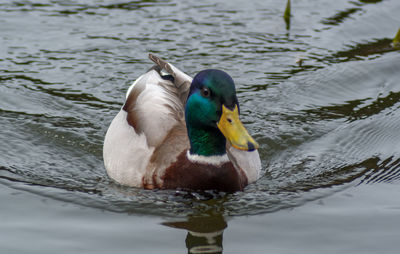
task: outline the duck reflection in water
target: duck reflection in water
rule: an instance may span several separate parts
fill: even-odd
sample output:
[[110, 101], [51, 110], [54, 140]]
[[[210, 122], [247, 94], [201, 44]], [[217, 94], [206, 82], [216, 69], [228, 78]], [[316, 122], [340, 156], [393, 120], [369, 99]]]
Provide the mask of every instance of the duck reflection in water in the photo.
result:
[[189, 216], [187, 220], [183, 221], [171, 222], [166, 222], [162, 224], [174, 228], [184, 229], [188, 231], [186, 239], [186, 246], [188, 250], [188, 253], [194, 254], [205, 253], [217, 254], [221, 254], [223, 250], [223, 235], [224, 229], [228, 226], [224, 218], [221, 214], [215, 214], [211, 215], [194, 216]]

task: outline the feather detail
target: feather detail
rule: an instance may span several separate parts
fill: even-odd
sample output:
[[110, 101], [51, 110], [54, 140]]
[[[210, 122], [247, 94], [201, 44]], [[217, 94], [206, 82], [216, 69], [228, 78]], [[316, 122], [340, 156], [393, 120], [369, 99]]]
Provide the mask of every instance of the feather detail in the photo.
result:
[[179, 99], [177, 90], [175, 86], [171, 81], [163, 79], [156, 70], [151, 70], [145, 74], [136, 82], [134, 84], [122, 109], [127, 112], [127, 122], [135, 129], [136, 133], [144, 133], [146, 137], [149, 146], [156, 147], [161, 144], [161, 143], [172, 127], [183, 120], [184, 114], [184, 110], [183, 105]]
[[150, 159], [148, 166], [147, 166], [145, 175], [143, 178], [143, 186], [151, 186], [155, 188], [159, 188], [163, 185], [163, 181], [162, 177], [165, 173], [166, 168], [167, 168], [172, 164], [176, 162], [177, 158], [182, 151], [189, 149], [190, 145], [186, 129], [184, 122], [176, 125], [170, 130], [168, 134], [163, 141], [162, 144], [155, 149]]
[[117, 182], [128, 186], [137, 187], [142, 187], [142, 176], [144, 175], [146, 167], [155, 148], [150, 148], [147, 144], [146, 136], [143, 134], [137, 134], [131, 126], [127, 123], [126, 118], [127, 113], [125, 111], [121, 110], [113, 120], [107, 132], [104, 143], [103, 152], [104, 163], [107, 170], [108, 175]]
[[178, 90], [179, 97], [183, 105], [185, 105], [190, 88], [191, 82], [192, 82], [192, 78], [171, 64], [160, 58], [150, 53], [149, 54], [149, 59], [153, 61], [156, 65], [168, 72], [174, 79], [174, 83], [176, 87]]

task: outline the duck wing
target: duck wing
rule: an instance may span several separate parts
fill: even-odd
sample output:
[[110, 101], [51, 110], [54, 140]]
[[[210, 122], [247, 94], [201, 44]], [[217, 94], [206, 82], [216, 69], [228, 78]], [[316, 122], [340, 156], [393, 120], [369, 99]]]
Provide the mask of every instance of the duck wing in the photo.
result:
[[[180, 152], [189, 147], [189, 142], [186, 132], [186, 127], [184, 117], [184, 103], [186, 99], [188, 88], [192, 80], [189, 76], [170, 64], [161, 59], [154, 56], [153, 59], [157, 59], [157, 65], [141, 76], [131, 85], [127, 92], [125, 104], [112, 122], [107, 132], [104, 143], [103, 155], [106, 168], [109, 176], [118, 182], [130, 186], [143, 187], [145, 183], [145, 178], [161, 168], [172, 163]], [[162, 69], [166, 70], [169, 74], [162, 74]]]
[[171, 64], [167, 62], [159, 57], [153, 54], [149, 53], [149, 59], [153, 61], [161, 70], [165, 70], [167, 72], [172, 76], [174, 81], [173, 82], [178, 92], [179, 97], [183, 105], [187, 104], [186, 103], [192, 80], [192, 78]]
[[[137, 79], [129, 89], [127, 94], [127, 98], [123, 108], [127, 113], [127, 122], [135, 129], [136, 133], [144, 133], [150, 146], [156, 147], [160, 145], [172, 127], [178, 124], [184, 124], [184, 107], [186, 102], [186, 98], [191, 84], [192, 78], [171, 64], [152, 54], [149, 54], [149, 58], [156, 63], [149, 71]], [[162, 74], [162, 70], [168, 71], [169, 75]]]

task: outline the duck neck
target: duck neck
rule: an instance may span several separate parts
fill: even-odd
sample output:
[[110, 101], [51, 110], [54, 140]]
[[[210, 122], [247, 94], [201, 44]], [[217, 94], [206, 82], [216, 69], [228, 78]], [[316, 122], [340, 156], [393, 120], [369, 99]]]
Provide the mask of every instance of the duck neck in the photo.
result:
[[188, 130], [188, 134], [190, 141], [191, 148], [190, 149], [190, 154], [194, 155], [209, 156], [215, 156], [222, 155], [226, 154], [226, 139], [218, 129], [214, 128], [207, 128], [205, 129], [189, 127]]

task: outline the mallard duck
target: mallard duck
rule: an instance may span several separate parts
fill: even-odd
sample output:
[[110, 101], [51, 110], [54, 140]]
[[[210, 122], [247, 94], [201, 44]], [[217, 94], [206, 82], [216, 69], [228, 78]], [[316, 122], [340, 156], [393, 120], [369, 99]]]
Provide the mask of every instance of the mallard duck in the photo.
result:
[[193, 79], [171, 64], [150, 53], [149, 58], [156, 64], [150, 70], [141, 76], [129, 87], [124, 105], [111, 123], [105, 137], [103, 153], [105, 167], [110, 178], [123, 185], [148, 189], [174, 189], [178, 188], [196, 190], [217, 190], [229, 192], [241, 190], [249, 183], [253, 182], [259, 178], [261, 163], [257, 149], [259, 145], [248, 133], [239, 119], [239, 104], [236, 94], [234, 81], [226, 72], [214, 69], [201, 70]]

